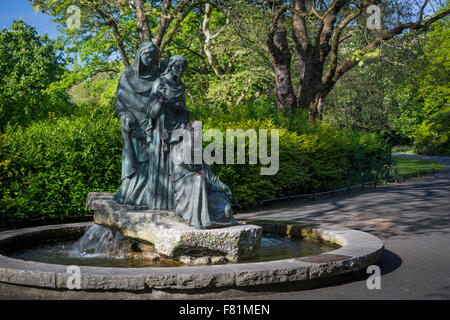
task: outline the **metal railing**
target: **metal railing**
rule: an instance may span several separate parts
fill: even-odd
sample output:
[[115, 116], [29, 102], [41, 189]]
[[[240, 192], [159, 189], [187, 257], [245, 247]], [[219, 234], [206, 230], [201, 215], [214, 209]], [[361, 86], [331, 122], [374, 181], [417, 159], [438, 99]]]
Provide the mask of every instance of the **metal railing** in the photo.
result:
[[[377, 187], [377, 184], [383, 184], [382, 181], [375, 180], [368, 182], [364, 182], [350, 186], [338, 189], [330, 190], [332, 191], [317, 192], [306, 194], [293, 195], [261, 200], [256, 200], [254, 201], [239, 203], [232, 206], [237, 209], [253, 205], [259, 205], [267, 203], [288, 200], [305, 199], [306, 201], [310, 198], [310, 202], [318, 200], [328, 199], [347, 194], [363, 191], [368, 188], [373, 189]], [[417, 172], [413, 174], [399, 175], [393, 179], [389, 179], [385, 182], [390, 183], [396, 182], [395, 183], [403, 182], [411, 178], [423, 176], [436, 173], [436, 171], [433, 167], [431, 170], [422, 170]]]
[[[377, 187], [377, 184], [383, 184], [378, 180], [368, 182], [364, 182], [346, 187], [328, 191], [286, 196], [275, 198], [238, 203], [233, 205], [233, 209], [241, 209], [247, 207], [256, 206], [269, 203], [286, 200], [297, 200], [302, 199], [306, 202], [312, 202], [318, 200], [328, 199], [357, 192], [362, 192], [368, 189], [373, 189]], [[50, 219], [46, 218], [38, 219], [8, 220], [0, 220], [0, 229], [20, 228], [44, 225], [93, 221], [93, 215], [85, 215], [83, 216], [69, 216], [62, 219]], [[413, 174], [405, 175], [401, 175], [386, 182], [403, 182], [407, 179], [437, 173], [434, 168], [431, 170], [425, 170], [419, 171]]]

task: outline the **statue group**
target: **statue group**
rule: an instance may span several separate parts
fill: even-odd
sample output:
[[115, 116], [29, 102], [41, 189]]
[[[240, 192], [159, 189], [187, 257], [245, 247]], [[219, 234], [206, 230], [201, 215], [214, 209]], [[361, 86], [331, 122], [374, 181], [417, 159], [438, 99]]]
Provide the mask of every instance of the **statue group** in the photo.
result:
[[113, 198], [117, 203], [142, 206], [152, 210], [173, 210], [191, 225], [200, 229], [228, 226], [236, 224], [231, 207], [231, 190], [215, 176], [207, 163], [197, 164], [183, 163], [181, 158], [184, 150], [194, 145], [188, 138], [174, 137], [173, 132], [179, 128], [191, 133], [193, 129], [189, 119], [190, 112], [186, 105], [185, 88], [181, 78], [187, 66], [187, 61], [182, 55], [175, 55], [164, 61], [158, 66], [158, 48], [152, 42], [142, 42], [139, 48], [133, 64], [122, 73], [117, 89], [115, 106], [121, 123], [123, 142], [121, 186]]

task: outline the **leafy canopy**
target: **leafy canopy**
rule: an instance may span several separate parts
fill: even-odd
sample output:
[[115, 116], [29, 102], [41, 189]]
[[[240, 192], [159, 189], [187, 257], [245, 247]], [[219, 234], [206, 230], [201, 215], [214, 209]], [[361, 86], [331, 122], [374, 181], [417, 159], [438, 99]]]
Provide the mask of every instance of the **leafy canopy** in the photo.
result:
[[56, 43], [45, 35], [38, 35], [34, 27], [28, 25], [21, 20], [15, 20], [10, 29], [3, 28], [0, 33], [0, 78], [0, 132], [9, 123], [27, 125], [32, 121], [47, 117], [49, 112], [62, 111], [61, 109], [64, 104], [64, 94], [56, 91], [51, 94], [46, 91], [50, 84], [58, 80], [64, 71]]

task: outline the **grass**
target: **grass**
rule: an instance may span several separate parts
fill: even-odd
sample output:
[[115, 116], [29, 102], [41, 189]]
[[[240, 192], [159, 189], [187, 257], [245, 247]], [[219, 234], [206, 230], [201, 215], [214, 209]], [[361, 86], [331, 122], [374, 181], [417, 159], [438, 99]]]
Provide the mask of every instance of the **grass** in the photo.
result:
[[440, 171], [446, 166], [437, 162], [425, 160], [408, 158], [402, 157], [396, 157], [395, 159], [397, 163], [396, 167], [400, 175], [414, 175], [420, 172], [427, 171], [433, 171], [431, 170]]
[[403, 154], [407, 154], [414, 155], [414, 147], [412, 146], [393, 146], [392, 149], [392, 153]]

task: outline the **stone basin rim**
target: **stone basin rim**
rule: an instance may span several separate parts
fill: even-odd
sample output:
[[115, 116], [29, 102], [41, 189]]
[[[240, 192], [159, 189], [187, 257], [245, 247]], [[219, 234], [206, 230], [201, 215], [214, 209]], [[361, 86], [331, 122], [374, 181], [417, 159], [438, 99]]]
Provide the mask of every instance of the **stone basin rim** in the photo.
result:
[[[110, 290], [139, 291], [151, 289], [173, 289], [177, 290], [192, 289], [243, 287], [320, 279], [355, 272], [381, 261], [384, 248], [382, 241], [376, 237], [364, 232], [345, 228], [300, 226], [315, 234], [315, 238], [336, 243], [343, 246], [335, 250], [313, 256], [276, 260], [265, 262], [243, 263], [235, 263], [220, 265], [173, 267], [155, 267], [131, 268], [80, 266], [81, 272], [81, 290], [106, 291]], [[67, 265], [63, 265], [21, 260], [5, 256], [0, 254], [0, 282], [41, 288], [56, 289], [67, 289], [67, 280], [70, 275], [67, 271]], [[84, 228], [91, 226], [92, 222], [84, 222], [18, 229], [0, 232], [0, 244], [19, 236], [43, 233], [53, 230]]]

